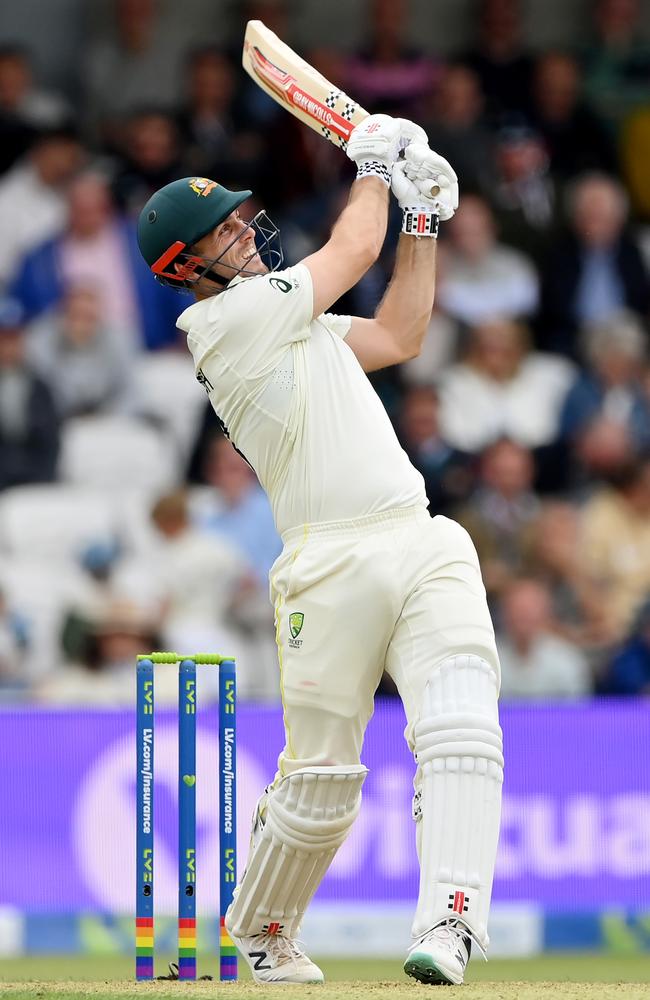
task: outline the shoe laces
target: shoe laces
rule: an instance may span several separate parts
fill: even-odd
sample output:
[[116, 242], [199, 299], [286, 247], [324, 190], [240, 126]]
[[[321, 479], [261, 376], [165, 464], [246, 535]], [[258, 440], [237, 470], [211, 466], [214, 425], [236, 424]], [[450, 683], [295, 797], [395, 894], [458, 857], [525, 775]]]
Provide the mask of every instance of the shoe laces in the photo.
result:
[[255, 941], [259, 943], [260, 948], [269, 951], [276, 958], [281, 958], [296, 961], [306, 958], [305, 954], [298, 941], [280, 934], [261, 934], [256, 936]]
[[466, 928], [461, 924], [456, 921], [448, 920], [437, 925], [423, 935], [420, 941], [433, 940], [438, 941], [451, 949], [455, 948], [458, 944], [462, 944], [467, 952], [467, 958], [468, 960], [471, 948], [471, 938], [468, 934]]

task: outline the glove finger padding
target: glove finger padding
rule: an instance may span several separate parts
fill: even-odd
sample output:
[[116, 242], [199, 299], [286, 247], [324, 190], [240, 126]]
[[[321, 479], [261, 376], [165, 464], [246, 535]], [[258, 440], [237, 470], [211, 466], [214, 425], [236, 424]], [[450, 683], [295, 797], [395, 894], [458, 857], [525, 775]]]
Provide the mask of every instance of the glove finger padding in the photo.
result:
[[450, 181], [457, 182], [457, 175], [447, 160], [439, 154], [429, 148], [427, 144], [414, 140], [405, 151], [404, 158], [414, 168], [431, 176], [442, 174], [448, 177]]
[[452, 167], [445, 158], [419, 143], [411, 143], [404, 152], [404, 173], [416, 187], [422, 196], [433, 195], [441, 221], [446, 221], [453, 216], [458, 206], [459, 196], [457, 177]]
[[400, 150], [405, 150], [413, 143], [428, 146], [428, 137], [424, 129], [415, 123], [407, 119], [397, 119], [400, 125]]
[[[399, 161], [393, 166], [392, 177], [392, 191], [401, 209], [420, 207], [428, 211], [436, 211], [436, 201], [429, 196], [429, 191], [423, 191], [418, 180], [411, 179], [406, 172], [406, 162]], [[431, 179], [424, 182], [431, 189]]]

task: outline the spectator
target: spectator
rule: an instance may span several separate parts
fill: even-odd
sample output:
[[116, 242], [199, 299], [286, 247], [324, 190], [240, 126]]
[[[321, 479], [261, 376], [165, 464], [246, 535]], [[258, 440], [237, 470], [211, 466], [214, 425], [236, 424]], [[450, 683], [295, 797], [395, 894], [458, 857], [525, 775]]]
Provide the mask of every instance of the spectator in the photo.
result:
[[602, 593], [587, 572], [583, 557], [580, 526], [580, 515], [576, 506], [564, 500], [552, 499], [543, 504], [536, 518], [532, 521], [525, 545], [524, 567], [526, 574], [545, 584], [551, 597], [554, 632], [589, 653], [595, 663], [602, 660], [602, 651], [613, 638], [607, 629], [606, 614]]
[[636, 316], [631, 313], [622, 313], [607, 322], [588, 328], [584, 335], [584, 352], [588, 366], [570, 390], [564, 404], [561, 425], [562, 435], [572, 440], [596, 419], [605, 419], [624, 425], [629, 433], [633, 446], [638, 450], [650, 445], [650, 400], [642, 383], [643, 365], [646, 354], [646, 334]]
[[13, 116], [32, 128], [39, 129], [57, 128], [69, 121], [71, 110], [67, 102], [59, 95], [52, 91], [39, 88], [35, 82], [28, 51], [19, 45], [4, 44], [0, 48], [0, 114]]
[[440, 307], [458, 321], [469, 324], [485, 322], [496, 316], [507, 318], [528, 317], [536, 311], [538, 299], [538, 280], [531, 262], [521, 253], [497, 242], [496, 225], [491, 209], [483, 199], [474, 195], [465, 195], [453, 219], [447, 225], [443, 268], [437, 296]]
[[262, 136], [250, 127], [242, 127], [242, 117], [235, 108], [237, 94], [235, 70], [229, 58], [219, 49], [213, 46], [205, 46], [191, 52], [186, 64], [186, 95], [185, 106], [178, 118], [178, 126], [182, 137], [184, 170], [189, 174], [219, 177], [220, 183], [245, 188], [257, 188], [261, 161], [265, 152]]
[[617, 639], [622, 638], [650, 589], [650, 457], [640, 461], [632, 461], [611, 478], [611, 482], [598, 488], [583, 508], [581, 537], [584, 564], [592, 580], [601, 589], [611, 631]]
[[410, 0], [369, 0], [369, 23], [364, 34], [369, 40], [368, 47], [350, 60], [347, 70], [347, 87], [360, 104], [372, 112], [378, 111], [409, 118], [418, 118], [423, 103], [433, 90], [438, 74], [438, 67], [431, 57], [407, 45], [405, 38], [410, 16]]
[[[238, 688], [243, 698], [250, 698], [266, 688], [265, 665], [257, 662], [252, 648], [240, 626], [240, 612], [248, 628], [251, 623], [251, 612], [257, 612], [261, 590], [240, 550], [223, 534], [210, 533], [190, 522], [187, 495], [181, 490], [158, 498], [151, 510], [151, 521], [154, 531], [151, 548], [145, 553], [126, 558], [115, 569], [114, 588], [119, 593], [144, 596], [148, 604], [165, 610], [161, 633], [167, 648], [203, 648], [231, 651], [238, 664]], [[265, 629], [270, 625], [268, 603], [264, 593]], [[209, 685], [209, 678], [206, 682], [214, 697], [218, 688]]]
[[200, 527], [230, 541], [245, 558], [252, 569], [258, 582], [266, 584], [273, 563], [281, 552], [281, 543], [276, 531], [270, 505], [251, 468], [225, 437], [219, 435], [212, 438], [206, 450], [204, 464], [204, 480], [215, 490], [208, 508], [197, 511], [197, 519]]
[[10, 167], [28, 149], [34, 130], [53, 128], [64, 125], [70, 115], [70, 110], [66, 102], [57, 94], [36, 87], [34, 80], [28, 51], [19, 45], [13, 44], [0, 45], [0, 174]]
[[582, 102], [580, 71], [577, 61], [568, 54], [550, 51], [538, 57], [534, 76], [532, 122], [543, 138], [550, 160], [550, 173], [559, 180], [565, 181], [587, 170], [601, 170], [616, 173], [617, 163], [614, 144], [606, 128], [596, 113]]
[[408, 389], [401, 401], [398, 422], [398, 431], [402, 445], [412, 462], [424, 477], [430, 508], [433, 513], [446, 513], [449, 508], [465, 499], [472, 485], [472, 474], [468, 457], [452, 449], [440, 435], [438, 423], [438, 396], [433, 386], [421, 385]]
[[626, 230], [627, 202], [624, 190], [618, 182], [599, 174], [590, 174], [577, 181], [572, 190], [569, 202], [570, 232], [552, 248], [543, 278], [539, 343], [548, 349], [574, 357], [578, 348], [576, 333], [581, 326], [596, 322], [607, 322], [624, 307], [645, 317], [650, 307], [650, 280], [637, 243]]
[[531, 526], [539, 513], [540, 503], [533, 489], [535, 468], [533, 457], [528, 450], [508, 439], [503, 439], [491, 445], [481, 456], [477, 487], [465, 505], [457, 511], [457, 519], [469, 532], [476, 546], [481, 563], [484, 582], [489, 595], [498, 594], [512, 575], [520, 571]]
[[594, 105], [615, 130], [625, 115], [640, 103], [647, 103], [650, 74], [650, 46], [643, 32], [642, 14], [638, 0], [599, 0], [594, 6], [594, 36], [583, 52], [583, 62], [585, 77], [585, 91]]
[[[33, 689], [36, 700], [66, 705], [83, 704], [111, 707], [122, 705], [131, 706], [133, 701], [133, 671], [137, 656], [143, 652], [160, 648], [157, 617], [142, 604], [124, 599], [110, 598], [98, 609], [86, 635], [82, 654], [78, 660], [69, 662], [46, 677]], [[178, 696], [177, 678], [172, 670], [162, 673], [156, 681], [156, 703], [174, 703]]]
[[511, 118], [504, 123], [497, 133], [495, 141], [495, 157], [497, 178], [491, 192], [493, 205], [498, 216], [501, 235], [505, 242], [526, 253], [539, 265], [546, 255], [553, 231], [557, 224], [559, 212], [557, 186], [549, 174], [549, 160], [542, 138], [520, 118]]
[[179, 35], [179, 26], [170, 19], [172, 4], [163, 11], [159, 0], [110, 0], [112, 16], [108, 25], [102, 25], [101, 30], [88, 44], [83, 74], [86, 118], [91, 134], [110, 145], [116, 145], [119, 133], [119, 122], [138, 108], [144, 106], [173, 107], [181, 92], [182, 53], [192, 27], [192, 18], [182, 18], [183, 33]]
[[607, 416], [596, 416], [572, 442], [568, 460], [570, 473], [568, 486], [583, 499], [590, 497], [595, 489], [605, 481], [616, 478], [628, 465], [636, 460], [637, 453], [634, 447], [627, 425], [611, 419]]
[[441, 408], [440, 421], [443, 436], [452, 447], [473, 454], [504, 435], [526, 447], [537, 448], [551, 444], [558, 435], [560, 414], [567, 393], [575, 377], [573, 366], [564, 359], [531, 350], [529, 334], [525, 327], [509, 320], [496, 320], [472, 327], [464, 360], [449, 369], [441, 378]]
[[532, 69], [532, 61], [522, 41], [521, 4], [515, 0], [482, 0], [479, 16], [477, 46], [464, 60], [477, 73], [481, 81], [482, 89], [487, 98], [489, 111], [495, 121], [504, 111], [517, 110], [527, 110], [530, 97], [530, 85]]
[[82, 285], [73, 285], [68, 289], [59, 311], [49, 314], [32, 330], [28, 343], [28, 355], [35, 369], [49, 386], [55, 399], [58, 412], [65, 418], [90, 414], [130, 412], [135, 408], [134, 390], [132, 372], [134, 355], [122, 330], [109, 326], [102, 315], [100, 299], [94, 288]]
[[510, 584], [503, 595], [501, 606], [502, 628], [496, 633], [501, 667], [501, 685], [500, 696], [503, 701], [521, 699], [532, 700], [569, 699], [590, 695], [593, 685], [586, 659], [578, 647], [554, 634], [549, 590], [541, 583], [532, 579], [520, 579]]
[[614, 657], [610, 666], [608, 678], [608, 693], [637, 696], [650, 694], [650, 600], [646, 600], [639, 610], [631, 634]]
[[141, 209], [155, 191], [169, 182], [183, 176], [186, 172], [181, 163], [181, 149], [178, 127], [174, 115], [155, 108], [136, 110], [130, 117], [121, 135], [120, 147], [122, 158], [113, 183], [113, 190], [118, 207], [130, 218], [137, 220]]
[[176, 320], [184, 304], [184, 297], [154, 282], [138, 251], [134, 224], [116, 212], [106, 178], [97, 173], [86, 173], [79, 176], [71, 186], [68, 196], [68, 221], [66, 229], [55, 238], [37, 247], [25, 257], [11, 288], [32, 319], [61, 304], [70, 286], [81, 284], [95, 288], [100, 298], [102, 316], [109, 325], [120, 332], [125, 342], [133, 346], [143, 345], [150, 349], [177, 343]]
[[41, 132], [36, 138], [26, 158], [15, 165], [0, 181], [0, 230], [3, 234], [0, 243], [0, 289], [11, 279], [22, 257], [43, 241], [52, 237], [64, 225], [66, 213], [65, 189], [73, 174], [81, 164], [82, 150], [74, 133], [70, 129], [61, 128]]
[[0, 691], [13, 688], [18, 689], [25, 687], [26, 681], [23, 672], [26, 651], [29, 645], [29, 631], [26, 621], [9, 607], [4, 593], [0, 588]]
[[462, 64], [451, 64], [444, 69], [432, 101], [431, 114], [426, 115], [421, 123], [428, 135], [430, 146], [452, 163], [457, 174], [461, 191], [474, 190], [489, 195], [496, 184], [492, 137], [484, 119], [484, 99], [479, 78], [475, 72]]
[[52, 481], [55, 477], [59, 443], [58, 418], [49, 388], [32, 370], [25, 358], [25, 332], [23, 322], [23, 310], [17, 300], [5, 299], [0, 301], [0, 490], [13, 486]]

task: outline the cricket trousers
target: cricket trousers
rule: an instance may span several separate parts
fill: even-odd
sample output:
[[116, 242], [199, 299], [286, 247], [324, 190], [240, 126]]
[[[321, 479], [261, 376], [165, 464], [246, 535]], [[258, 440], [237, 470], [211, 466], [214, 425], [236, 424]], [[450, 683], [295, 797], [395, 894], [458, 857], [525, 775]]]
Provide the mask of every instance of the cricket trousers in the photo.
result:
[[278, 761], [279, 777], [312, 765], [352, 764], [359, 763], [365, 730], [373, 711], [374, 695], [384, 670], [395, 681], [407, 718], [405, 737], [412, 750], [425, 688], [437, 665], [456, 654], [469, 653], [485, 659], [499, 677], [498, 653], [475, 548], [466, 530], [444, 516], [431, 517], [425, 507], [409, 507], [349, 521], [314, 524], [290, 530], [283, 535], [284, 549], [271, 571], [271, 593], [274, 604], [286, 743]]

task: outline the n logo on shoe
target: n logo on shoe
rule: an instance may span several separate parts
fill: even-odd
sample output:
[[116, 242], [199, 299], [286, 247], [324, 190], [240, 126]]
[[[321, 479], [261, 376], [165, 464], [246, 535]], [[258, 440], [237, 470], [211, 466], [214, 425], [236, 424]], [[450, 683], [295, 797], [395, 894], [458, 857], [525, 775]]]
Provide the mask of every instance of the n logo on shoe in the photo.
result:
[[263, 963], [267, 956], [267, 951], [262, 951], [258, 952], [250, 952], [249, 955], [250, 959], [255, 959], [253, 967], [255, 971], [269, 970], [273, 968], [271, 965], [264, 965]]
[[457, 891], [449, 896], [448, 910], [449, 909], [460, 914], [468, 911], [469, 898], [461, 891]]

